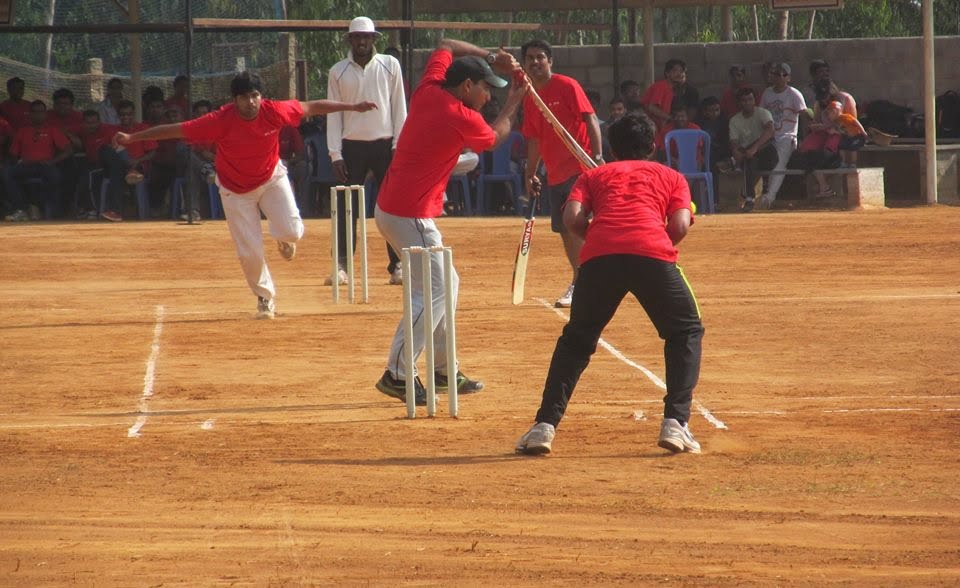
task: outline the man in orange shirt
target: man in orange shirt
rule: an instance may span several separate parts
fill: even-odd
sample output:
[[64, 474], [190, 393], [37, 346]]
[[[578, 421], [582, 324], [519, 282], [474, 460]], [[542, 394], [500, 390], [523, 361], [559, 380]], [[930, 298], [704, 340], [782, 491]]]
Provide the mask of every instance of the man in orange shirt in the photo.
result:
[[[16, 132], [9, 153], [20, 162], [5, 169], [7, 191], [13, 212], [8, 218], [13, 221], [28, 220], [25, 213], [26, 201], [21, 183], [30, 179], [40, 179], [42, 201], [48, 211], [56, 211], [61, 177], [57, 164], [73, 154], [69, 141], [61, 131], [46, 124], [47, 115], [45, 102], [38, 100], [30, 104], [30, 125], [23, 127]], [[40, 220], [39, 201], [35, 199], [30, 205], [29, 220]]]

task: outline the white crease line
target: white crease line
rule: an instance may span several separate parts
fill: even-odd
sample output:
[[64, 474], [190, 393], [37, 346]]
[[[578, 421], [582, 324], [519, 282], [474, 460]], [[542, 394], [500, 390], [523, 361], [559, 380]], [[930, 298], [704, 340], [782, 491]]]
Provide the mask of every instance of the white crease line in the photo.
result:
[[851, 413], [874, 412], [960, 412], [960, 408], [935, 408], [931, 409], [919, 408], [914, 408], [871, 408], [849, 409], [843, 409], [823, 410], [824, 413]]
[[[763, 298], [763, 302], [837, 302], [848, 301], [852, 302], [865, 301], [908, 300], [949, 299], [960, 299], [960, 293], [945, 293], [941, 294], [907, 294], [899, 295], [895, 294], [883, 295], [863, 295], [829, 296], [785, 297]], [[743, 298], [728, 298], [718, 297], [711, 299], [705, 299], [711, 302], [738, 301], [743, 302]], [[704, 299], [698, 299], [702, 302]]]
[[43, 423], [12, 425], [0, 425], [0, 429], [5, 430], [50, 429], [73, 428], [87, 428], [110, 427], [114, 427], [125, 423], [121, 422], [114, 422], [112, 423]]
[[[153, 395], [153, 391], [156, 369], [156, 364], [160, 349], [160, 339], [162, 332], [165, 309], [163, 305], [158, 305], [155, 310], [155, 323], [153, 341], [151, 347], [151, 351], [147, 361], [145, 370], [143, 391], [139, 403], [139, 413], [145, 413], [148, 411], [148, 399]], [[128, 438], [139, 437], [141, 428], [146, 424], [147, 418], [146, 414], [141, 414], [137, 419], [133, 426], [128, 429]]]
[[[601, 337], [598, 342], [599, 345], [610, 353], [615, 357], [628, 365], [640, 371], [645, 375], [660, 389], [666, 390], [666, 385], [659, 377], [648, 369], [628, 358]], [[708, 422], [718, 429], [725, 429], [729, 428], [723, 422], [718, 419], [703, 405], [698, 400], [693, 400], [692, 405]], [[555, 312], [559, 317], [565, 321], [570, 321], [566, 315], [543, 298], [533, 298], [545, 307]]]

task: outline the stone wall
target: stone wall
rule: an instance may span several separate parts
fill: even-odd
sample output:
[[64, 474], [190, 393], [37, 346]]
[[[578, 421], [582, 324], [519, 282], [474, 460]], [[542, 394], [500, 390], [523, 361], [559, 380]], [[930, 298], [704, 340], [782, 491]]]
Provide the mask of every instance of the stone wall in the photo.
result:
[[[711, 95], [720, 96], [728, 80], [727, 70], [731, 64], [743, 64], [747, 69], [748, 78], [754, 85], [761, 85], [761, 64], [767, 61], [787, 61], [793, 69], [792, 84], [802, 90], [809, 82], [808, 64], [812, 59], [823, 58], [830, 63], [834, 80], [861, 103], [882, 98], [922, 111], [923, 64], [922, 55], [922, 38], [891, 38], [887, 39], [853, 39], [798, 41], [775, 41], [699, 44], [666, 44], [655, 47], [656, 79], [662, 77], [663, 64], [668, 59], [676, 57], [687, 62], [688, 81], [699, 90], [701, 98]], [[572, 46], [554, 48], [554, 72], [577, 78], [585, 88], [599, 91], [604, 105], [614, 96], [612, 50], [609, 46]], [[954, 60], [960, 55], [960, 37], [938, 37], [935, 42], [936, 86], [937, 95], [949, 89], [960, 91], [960, 68]], [[642, 80], [643, 45], [622, 45], [620, 51], [620, 79]], [[416, 66], [418, 76], [427, 52], [418, 51]]]

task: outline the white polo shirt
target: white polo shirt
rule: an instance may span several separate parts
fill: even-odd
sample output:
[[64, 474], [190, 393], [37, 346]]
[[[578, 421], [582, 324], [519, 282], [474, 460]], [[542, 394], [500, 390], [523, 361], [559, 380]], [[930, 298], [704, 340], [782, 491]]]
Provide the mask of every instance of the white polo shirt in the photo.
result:
[[333, 161], [342, 160], [342, 139], [369, 141], [391, 138], [395, 149], [407, 113], [400, 61], [392, 56], [374, 53], [366, 67], [362, 67], [353, 60], [352, 52], [348, 52], [347, 58], [334, 65], [329, 71], [327, 99], [349, 103], [368, 101], [377, 104], [377, 109], [365, 113], [349, 112], [336, 112], [327, 115], [327, 138], [329, 154]]

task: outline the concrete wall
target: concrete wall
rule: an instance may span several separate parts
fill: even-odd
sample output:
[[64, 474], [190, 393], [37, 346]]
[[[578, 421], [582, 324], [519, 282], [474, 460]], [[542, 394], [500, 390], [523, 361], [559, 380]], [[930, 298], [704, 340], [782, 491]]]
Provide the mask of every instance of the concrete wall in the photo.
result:
[[[689, 82], [699, 90], [701, 98], [711, 95], [719, 97], [728, 81], [727, 70], [731, 64], [743, 64], [747, 69], [748, 79], [755, 85], [762, 86], [761, 64], [767, 61], [786, 61], [792, 66], [792, 85], [802, 90], [809, 84], [808, 63], [814, 59], [826, 59], [831, 66], [833, 78], [837, 84], [852, 94], [859, 103], [882, 98], [922, 111], [922, 40], [918, 38], [893, 38], [889, 39], [854, 39], [799, 41], [776, 41], [697, 44], [666, 44], [655, 47], [656, 79], [662, 77], [663, 64], [667, 59], [676, 57], [687, 62]], [[585, 88], [600, 91], [604, 105], [614, 96], [612, 50], [609, 46], [574, 46], [554, 48], [554, 71], [576, 78]], [[937, 37], [935, 58], [937, 70], [936, 85], [938, 95], [949, 89], [960, 91], [960, 68], [955, 60], [960, 59], [960, 37]], [[622, 45], [620, 52], [620, 79], [642, 80], [643, 45]], [[416, 65], [418, 76], [427, 52], [418, 52]]]

